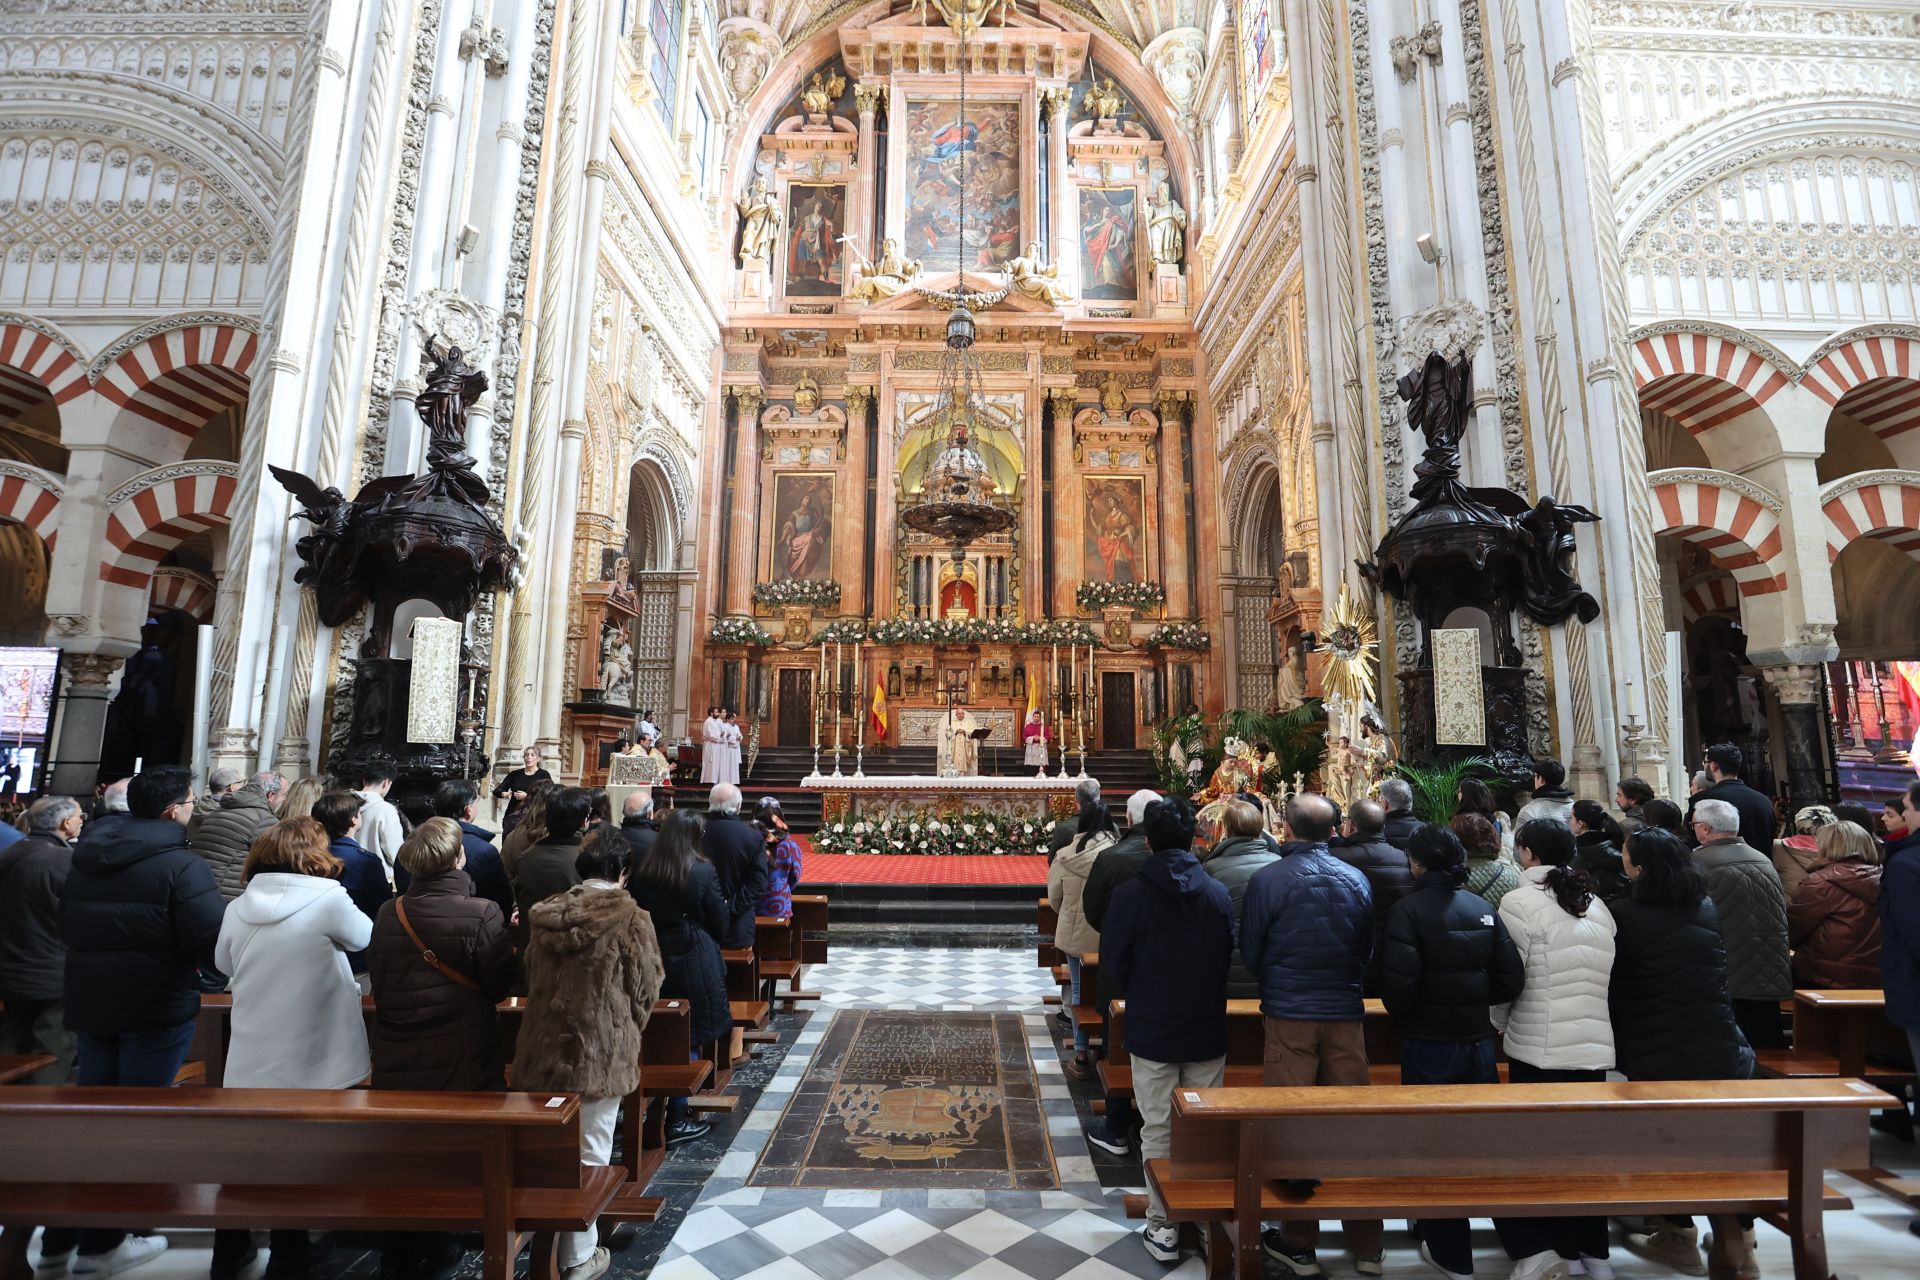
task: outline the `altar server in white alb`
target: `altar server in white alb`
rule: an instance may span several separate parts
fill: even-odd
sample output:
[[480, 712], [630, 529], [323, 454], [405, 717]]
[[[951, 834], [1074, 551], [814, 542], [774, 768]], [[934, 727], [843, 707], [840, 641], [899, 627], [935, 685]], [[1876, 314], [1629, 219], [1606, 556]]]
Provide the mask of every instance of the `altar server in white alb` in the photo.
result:
[[721, 707], [710, 705], [708, 715], [701, 725], [702, 763], [701, 780], [703, 784], [712, 784], [721, 780], [726, 754], [724, 747], [724, 722], [721, 718]]
[[724, 718], [718, 723], [721, 740], [720, 757], [720, 775], [715, 781], [736, 784], [740, 782], [743, 732], [736, 712], [724, 710]]

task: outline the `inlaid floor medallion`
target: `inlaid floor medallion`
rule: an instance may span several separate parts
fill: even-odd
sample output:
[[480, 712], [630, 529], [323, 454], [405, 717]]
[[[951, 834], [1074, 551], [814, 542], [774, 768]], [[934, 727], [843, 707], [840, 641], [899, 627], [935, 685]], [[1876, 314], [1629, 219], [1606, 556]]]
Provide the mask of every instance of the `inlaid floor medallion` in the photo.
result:
[[1060, 1186], [1020, 1015], [1009, 1013], [906, 1013], [886, 1011], [841, 1011], [835, 1017], [749, 1181], [754, 1186], [877, 1189], [905, 1187], [1049, 1190]]

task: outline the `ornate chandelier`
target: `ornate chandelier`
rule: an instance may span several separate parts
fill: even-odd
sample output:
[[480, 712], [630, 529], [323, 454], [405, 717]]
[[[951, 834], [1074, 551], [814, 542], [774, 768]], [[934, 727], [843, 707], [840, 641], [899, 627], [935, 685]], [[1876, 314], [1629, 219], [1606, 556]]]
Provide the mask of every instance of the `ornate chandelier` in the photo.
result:
[[[968, 292], [964, 269], [967, 204], [967, 148], [960, 150], [960, 201], [957, 228], [959, 275], [952, 292], [921, 291], [932, 302], [950, 307], [933, 423], [946, 431], [946, 443], [928, 471], [922, 499], [902, 511], [901, 518], [907, 527], [951, 543], [951, 560], [963, 563], [968, 542], [1009, 528], [1017, 519], [1015, 511], [990, 501], [995, 484], [976, 443], [984, 419], [978, 358], [972, 349], [976, 334], [973, 307], [989, 305], [1005, 296], [1006, 289], [980, 294]], [[958, 28], [961, 38], [959, 105], [961, 127], [966, 124], [966, 30]]]

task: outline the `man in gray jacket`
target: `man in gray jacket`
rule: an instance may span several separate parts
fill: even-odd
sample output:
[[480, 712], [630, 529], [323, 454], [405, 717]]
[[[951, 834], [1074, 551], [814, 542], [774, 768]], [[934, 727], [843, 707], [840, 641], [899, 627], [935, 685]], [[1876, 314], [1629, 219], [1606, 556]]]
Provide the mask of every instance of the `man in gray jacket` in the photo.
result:
[[[1262, 810], [1237, 798], [1228, 802], [1220, 816], [1222, 835], [1203, 865], [1205, 870], [1229, 890], [1234, 921], [1240, 918], [1249, 882], [1257, 871], [1278, 861], [1281, 856], [1267, 838]], [[1227, 999], [1254, 999], [1260, 995], [1258, 980], [1245, 965], [1236, 947], [1229, 970], [1226, 992]]]
[[277, 823], [288, 785], [282, 775], [270, 771], [260, 773], [236, 790], [220, 795], [217, 808], [194, 823], [188, 837], [189, 846], [209, 863], [223, 900], [231, 902], [244, 890], [243, 868], [249, 849], [256, 838]]
[[1741, 816], [1735, 806], [1722, 799], [1697, 800], [1692, 815], [1696, 862], [1705, 873], [1726, 948], [1729, 993], [1736, 1021], [1754, 1050], [1786, 1047], [1779, 1005], [1793, 993], [1785, 895], [1778, 872], [1769, 858], [1740, 839]]

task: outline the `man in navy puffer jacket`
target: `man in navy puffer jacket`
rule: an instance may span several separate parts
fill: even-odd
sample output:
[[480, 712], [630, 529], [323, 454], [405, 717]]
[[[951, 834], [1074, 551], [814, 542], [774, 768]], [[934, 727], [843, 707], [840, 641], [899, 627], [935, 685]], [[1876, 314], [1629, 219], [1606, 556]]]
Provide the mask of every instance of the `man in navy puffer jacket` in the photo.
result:
[[[1127, 1000], [1127, 1036], [1136, 1102], [1142, 1114], [1142, 1158], [1151, 1160], [1170, 1153], [1170, 1113], [1176, 1089], [1217, 1087], [1223, 1079], [1227, 1046], [1226, 981], [1233, 952], [1233, 920], [1229, 890], [1206, 871], [1190, 850], [1195, 834], [1195, 813], [1188, 801], [1170, 797], [1147, 806], [1143, 823], [1149, 854], [1137, 877], [1115, 889], [1100, 937], [1102, 968], [1111, 970], [1117, 991]], [[1155, 1195], [1142, 1237], [1147, 1253], [1165, 1263], [1179, 1259], [1178, 1230]]]
[[[1288, 803], [1281, 860], [1255, 874], [1248, 887], [1240, 928], [1240, 950], [1247, 968], [1259, 978], [1265, 1030], [1264, 1083], [1270, 1086], [1363, 1085], [1370, 1083], [1364, 1039], [1363, 977], [1374, 946], [1372, 893], [1365, 874], [1328, 852], [1336, 813], [1330, 800], [1316, 795], [1298, 795]], [[1322, 1275], [1315, 1253], [1319, 1223], [1300, 1222], [1264, 1233], [1265, 1252], [1296, 1276]], [[1361, 1275], [1383, 1273], [1383, 1223], [1377, 1220], [1345, 1222], [1345, 1234]]]

